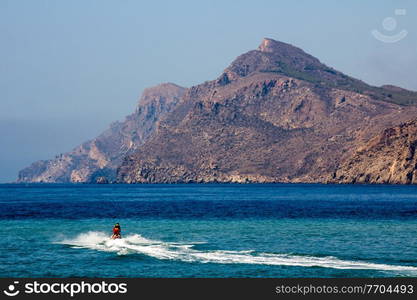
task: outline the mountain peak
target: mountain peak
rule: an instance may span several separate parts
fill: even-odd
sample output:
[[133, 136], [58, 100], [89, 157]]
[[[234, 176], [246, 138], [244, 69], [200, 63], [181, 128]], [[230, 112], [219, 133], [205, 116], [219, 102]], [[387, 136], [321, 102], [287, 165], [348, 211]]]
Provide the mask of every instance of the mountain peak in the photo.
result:
[[259, 51], [264, 52], [273, 52], [277, 50], [282, 45], [287, 45], [285, 44], [269, 38], [264, 38], [258, 48]]
[[239, 76], [247, 76], [252, 73], [257, 72], [275, 72], [292, 77], [296, 74], [304, 73], [306, 68], [321, 69], [326, 68], [318, 59], [306, 53], [301, 49], [290, 44], [278, 41], [268, 38], [264, 38], [259, 46], [257, 50], [250, 51], [239, 56], [226, 70], [227, 73], [233, 73]]
[[290, 44], [279, 41], [269, 38], [264, 38], [259, 46], [257, 50], [264, 53], [273, 53], [274, 55], [283, 56], [298, 56], [304, 59], [309, 59], [309, 60], [313, 59], [318, 60], [306, 53], [301, 49], [297, 47]]

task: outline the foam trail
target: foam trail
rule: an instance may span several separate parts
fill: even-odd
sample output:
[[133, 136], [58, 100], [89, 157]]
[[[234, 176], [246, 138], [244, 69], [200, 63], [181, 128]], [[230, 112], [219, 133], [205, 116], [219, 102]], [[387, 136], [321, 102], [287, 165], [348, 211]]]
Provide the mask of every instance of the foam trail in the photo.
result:
[[417, 275], [417, 267], [393, 265], [356, 261], [342, 260], [332, 256], [322, 257], [266, 253], [257, 253], [250, 251], [196, 250], [192, 248], [194, 244], [167, 243], [165, 242], [147, 239], [137, 234], [131, 235], [121, 239], [111, 240], [105, 233], [99, 232], [88, 232], [79, 235], [72, 239], [64, 240], [58, 243], [69, 245], [75, 248], [86, 248], [101, 251], [114, 252], [120, 255], [135, 254], [140, 254], [149, 256], [158, 259], [177, 260], [187, 262], [214, 263], [225, 264], [250, 264], [307, 267], [318, 267], [338, 269], [352, 269], [375, 270], [403, 272], [410, 272]]

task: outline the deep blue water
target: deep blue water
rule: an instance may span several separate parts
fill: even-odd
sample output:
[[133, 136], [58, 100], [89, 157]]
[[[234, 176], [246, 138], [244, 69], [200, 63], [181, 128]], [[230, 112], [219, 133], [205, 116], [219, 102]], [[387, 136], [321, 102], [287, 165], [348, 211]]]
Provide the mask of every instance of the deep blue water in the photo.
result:
[[[368, 277], [417, 276], [417, 186], [268, 184], [264, 185], [215, 184], [205, 185], [190, 184], [178, 185], [60, 185], [32, 184], [28, 185], [0, 185], [0, 277]], [[114, 222], [121, 222], [123, 239], [114, 241], [109, 239]]]

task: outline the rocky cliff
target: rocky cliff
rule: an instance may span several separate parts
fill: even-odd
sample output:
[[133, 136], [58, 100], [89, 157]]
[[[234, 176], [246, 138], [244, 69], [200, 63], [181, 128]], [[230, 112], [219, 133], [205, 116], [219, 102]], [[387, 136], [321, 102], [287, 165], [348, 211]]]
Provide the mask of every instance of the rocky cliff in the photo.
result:
[[416, 106], [405, 107], [397, 103], [416, 103], [417, 93], [391, 87], [373, 87], [326, 66], [315, 58], [296, 47], [269, 39], [264, 39], [258, 49], [239, 56], [223, 73], [218, 79], [190, 88], [185, 94], [180, 104], [160, 124], [155, 134], [133, 154], [127, 156], [118, 171], [118, 181], [130, 183], [169, 182], [325, 182], [343, 162], [351, 157], [355, 150], [387, 127], [394, 126], [417, 116]]
[[155, 129], [160, 119], [173, 110], [186, 89], [170, 83], [165, 83], [145, 90], [140, 99], [135, 112], [127, 117], [123, 122], [116, 122], [111, 125], [109, 129], [96, 138], [77, 147], [73, 151], [59, 155], [53, 159], [36, 162], [21, 171], [18, 176], [18, 182], [105, 182], [114, 181], [116, 174], [116, 169], [121, 163], [123, 158], [145, 142]]
[[341, 165], [329, 180], [329, 182], [344, 183], [378, 183], [401, 184], [417, 184], [417, 155], [416, 151], [417, 143], [417, 120], [413, 120], [394, 127], [388, 128], [357, 149], [354, 154]]

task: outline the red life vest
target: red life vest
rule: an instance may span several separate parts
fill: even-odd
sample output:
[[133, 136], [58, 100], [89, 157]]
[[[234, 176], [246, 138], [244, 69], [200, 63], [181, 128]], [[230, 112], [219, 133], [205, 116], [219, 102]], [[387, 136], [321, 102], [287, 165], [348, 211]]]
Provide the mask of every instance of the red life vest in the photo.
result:
[[113, 230], [113, 234], [118, 235], [120, 234], [120, 228], [116, 227], [114, 227]]

